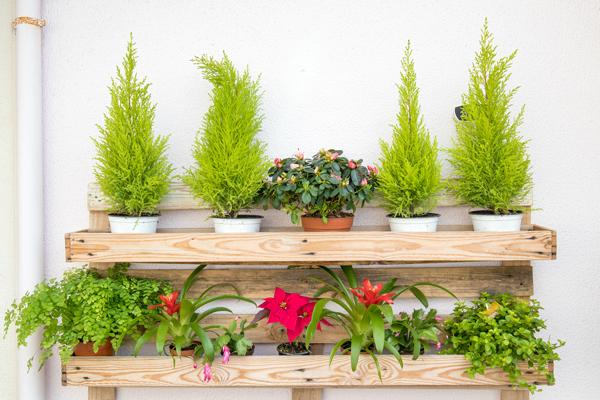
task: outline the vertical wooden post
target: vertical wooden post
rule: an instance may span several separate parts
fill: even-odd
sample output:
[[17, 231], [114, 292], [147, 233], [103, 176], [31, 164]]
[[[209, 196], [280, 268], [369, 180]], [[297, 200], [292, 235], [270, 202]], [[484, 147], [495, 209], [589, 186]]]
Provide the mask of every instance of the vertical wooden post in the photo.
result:
[[[101, 211], [90, 211], [89, 216], [89, 231], [94, 232], [108, 232], [109, 230], [108, 213]], [[116, 388], [112, 387], [88, 387], [88, 400], [116, 400]], [[103, 263], [90, 263], [90, 267], [103, 268], [108, 267]]]
[[292, 389], [292, 400], [321, 400], [322, 398], [322, 389]]
[[512, 389], [508, 390], [502, 390], [501, 393], [501, 400], [529, 400], [530, 396], [529, 395], [530, 393], [526, 390], [517, 390]]

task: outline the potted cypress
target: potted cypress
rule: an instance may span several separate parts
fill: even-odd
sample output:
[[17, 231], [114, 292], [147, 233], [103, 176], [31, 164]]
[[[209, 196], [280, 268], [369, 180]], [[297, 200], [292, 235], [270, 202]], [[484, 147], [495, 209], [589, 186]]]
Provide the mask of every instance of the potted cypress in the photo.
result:
[[519, 231], [523, 213], [518, 204], [531, 190], [530, 158], [527, 152], [527, 142], [519, 134], [519, 127], [523, 121], [524, 109], [523, 107], [513, 119], [510, 110], [517, 88], [507, 88], [507, 82], [510, 76], [509, 70], [516, 55], [516, 51], [507, 56], [498, 58], [491, 34], [486, 19], [480, 41], [480, 48], [470, 72], [469, 88], [462, 98], [463, 105], [461, 117], [456, 123], [457, 134], [453, 141], [453, 147], [449, 149], [450, 161], [457, 179], [450, 182], [450, 189], [458, 199], [470, 205], [484, 209], [470, 212], [475, 231]]
[[[108, 277], [102, 277], [95, 271], [85, 268], [78, 268], [65, 272], [61, 279], [50, 279], [40, 283], [31, 291], [13, 303], [4, 315], [4, 331], [6, 335], [11, 326], [15, 326], [19, 346], [27, 346], [27, 339], [41, 328], [42, 338], [38, 355], [40, 369], [53, 353], [53, 348], [57, 346], [60, 356], [61, 362], [66, 363], [73, 354], [78, 356], [95, 355], [111, 355], [118, 350], [125, 338], [139, 338], [144, 327], [150, 327], [153, 323], [152, 312], [148, 310], [148, 306], [159, 301], [160, 295], [171, 290], [170, 285], [154, 280], [130, 277], [123, 273], [128, 264], [118, 264], [109, 271]], [[28, 366], [32, 367], [33, 359], [29, 359]]]
[[436, 231], [439, 215], [430, 212], [435, 208], [438, 193], [442, 187], [441, 172], [441, 165], [437, 157], [438, 153], [437, 140], [431, 138], [424, 124], [419, 105], [419, 90], [416, 84], [416, 77], [410, 41], [406, 47], [402, 64], [401, 83], [398, 87], [400, 99], [400, 108], [393, 130], [391, 143], [380, 140], [381, 150], [379, 184], [378, 189], [382, 194], [387, 211], [391, 230], [397, 232], [429, 232]]
[[211, 96], [212, 104], [204, 117], [202, 133], [196, 137], [193, 152], [196, 165], [186, 171], [183, 180], [190, 188], [194, 196], [200, 198], [210, 205], [214, 212], [213, 219], [216, 233], [251, 232], [259, 232], [262, 217], [240, 214], [241, 210], [248, 209], [256, 202], [268, 169], [268, 163], [265, 153], [265, 144], [256, 138], [261, 129], [263, 117], [260, 108], [261, 97], [258, 79], [253, 81], [247, 69], [241, 72], [236, 69], [225, 53], [222, 60], [216, 60], [209, 56], [196, 57], [193, 61], [202, 72], [204, 77], [213, 85]]
[[153, 126], [156, 105], [152, 103], [148, 84], [145, 78], [139, 80], [135, 71], [137, 60], [136, 49], [131, 36], [121, 68], [117, 67], [117, 75], [109, 87], [111, 102], [104, 117], [104, 126], [98, 125], [100, 135], [97, 139], [93, 139], [97, 150], [96, 163], [94, 171], [95, 177], [111, 207], [109, 218], [112, 233], [151, 233], [156, 232], [158, 220], [157, 206], [167, 193], [173, 168], [166, 158], [168, 136], [154, 135]]

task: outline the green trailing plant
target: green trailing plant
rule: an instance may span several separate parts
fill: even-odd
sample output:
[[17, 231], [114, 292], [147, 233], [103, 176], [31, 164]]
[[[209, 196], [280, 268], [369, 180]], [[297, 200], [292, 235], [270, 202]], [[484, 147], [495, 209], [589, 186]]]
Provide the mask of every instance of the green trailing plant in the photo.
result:
[[291, 217], [291, 221], [296, 224], [300, 221], [300, 215], [312, 217], [320, 217], [326, 224], [329, 217], [342, 217], [350, 215], [355, 211], [358, 204], [362, 205], [371, 200], [377, 183], [377, 168], [370, 166], [364, 166], [361, 159], [356, 160], [343, 157], [343, 151], [332, 149], [327, 150], [323, 149], [307, 160], [301, 151], [293, 157], [283, 159], [275, 158], [274, 164], [268, 171], [269, 179], [264, 189], [264, 197], [276, 209], [284, 209]]
[[98, 125], [99, 137], [93, 140], [97, 149], [96, 164], [94, 171], [95, 178], [111, 206], [111, 213], [130, 216], [152, 215], [157, 213], [157, 205], [168, 192], [173, 167], [168, 161], [166, 154], [168, 143], [168, 136], [154, 135], [153, 128], [156, 105], [152, 103], [146, 78], [139, 79], [135, 71], [137, 60], [136, 49], [131, 36], [121, 67], [117, 67], [117, 74], [109, 87], [111, 102], [104, 117], [104, 126]]
[[449, 338], [444, 353], [463, 354], [471, 362], [471, 366], [467, 371], [471, 377], [484, 373], [487, 368], [500, 368], [506, 372], [511, 382], [528, 389], [533, 393], [537, 385], [528, 383], [519, 368], [519, 363], [524, 362], [530, 367], [545, 375], [551, 385], [554, 381], [553, 373], [548, 368], [548, 364], [560, 358], [555, 350], [565, 344], [560, 339], [557, 344], [537, 338], [536, 334], [546, 327], [544, 320], [540, 318], [541, 307], [536, 300], [525, 301], [508, 294], [492, 295], [484, 293], [469, 306], [462, 302], [457, 303], [451, 316], [445, 323], [445, 329]]
[[[153, 338], [157, 353], [161, 354], [165, 350], [165, 345], [169, 345], [176, 355], [181, 356], [182, 350], [194, 350], [193, 359], [203, 357], [205, 362], [208, 366], [213, 362], [215, 355], [215, 339], [211, 338], [209, 334], [212, 330], [222, 328], [218, 325], [207, 325], [204, 320], [212, 314], [222, 312], [233, 313], [229, 308], [220, 306], [211, 306], [216, 302], [229, 299], [244, 301], [256, 305], [253, 301], [239, 295], [235, 286], [227, 283], [217, 284], [208, 287], [196, 298], [188, 298], [188, 291], [196, 281], [200, 272], [207, 266], [199, 264], [186, 279], [180, 292], [174, 291], [168, 295], [159, 297], [162, 302], [148, 307], [156, 311], [151, 315], [155, 322], [137, 341], [134, 348], [134, 355], [138, 354], [144, 344]], [[229, 287], [237, 293], [212, 296], [211, 291], [221, 287]]]
[[240, 356], [245, 356], [251, 352], [254, 346], [253, 342], [245, 336], [245, 330], [255, 328], [258, 324], [247, 324], [247, 320], [243, 319], [238, 324], [238, 320], [234, 320], [227, 326], [222, 326], [220, 329], [219, 336], [216, 342], [218, 348], [222, 349], [226, 346], [230, 349], [231, 353]]
[[524, 106], [513, 119], [510, 111], [513, 99], [518, 88], [508, 88], [509, 72], [516, 54], [516, 50], [506, 57], [498, 57], [486, 19], [482, 30], [480, 49], [470, 70], [470, 80], [468, 89], [462, 98], [463, 105], [461, 118], [456, 121], [457, 134], [453, 141], [453, 147], [448, 150], [456, 178], [450, 182], [450, 189], [458, 199], [470, 205], [487, 209], [496, 214], [508, 214], [520, 210], [519, 203], [531, 191], [530, 159], [527, 150], [527, 142], [519, 135], [519, 128], [523, 120]]
[[416, 83], [416, 76], [410, 43], [408, 42], [402, 62], [401, 82], [398, 86], [400, 101], [400, 108], [393, 130], [391, 144], [381, 140], [380, 145], [381, 150], [379, 184], [378, 189], [383, 197], [385, 207], [392, 217], [412, 218], [428, 214], [436, 205], [438, 192], [442, 189], [441, 164], [438, 160], [437, 139], [432, 140], [428, 131], [425, 126], [419, 104], [419, 90]]
[[[170, 290], [170, 285], [164, 282], [127, 276], [123, 273], [127, 264], [117, 264], [104, 279], [96, 271], [85, 268], [78, 268], [65, 272], [61, 279], [50, 279], [38, 284], [32, 291], [25, 294], [19, 301], [15, 301], [4, 315], [4, 334], [6, 335], [11, 325], [15, 325], [18, 345], [25, 346], [27, 339], [40, 328], [42, 335], [38, 356], [40, 370], [53, 352], [53, 347], [57, 347], [63, 364], [68, 361], [76, 345], [81, 342], [93, 342], [94, 352], [109, 339], [115, 352], [119, 348], [123, 340], [128, 337], [136, 339], [141, 335], [140, 328], [152, 324], [151, 312], [146, 307], [158, 301], [159, 295]], [[32, 366], [33, 358], [28, 361], [28, 368]]]
[[268, 161], [265, 154], [265, 144], [256, 138], [261, 129], [263, 118], [260, 107], [261, 97], [258, 79], [253, 81], [248, 70], [239, 73], [225, 53], [222, 60], [216, 60], [208, 56], [196, 57], [192, 60], [202, 72], [204, 77], [213, 85], [211, 96], [212, 104], [205, 115], [202, 128], [194, 143], [193, 154], [196, 165], [186, 171], [183, 180], [191, 189], [193, 195], [205, 201], [214, 211], [216, 217], [225, 218], [235, 218], [241, 210], [250, 208], [258, 199], [268, 168]]
[[[432, 286], [454, 295], [446, 289], [438, 285], [427, 282], [420, 282], [407, 286], [396, 285], [397, 278], [391, 279], [384, 284], [372, 285], [368, 279], [364, 279], [362, 286], [358, 286], [358, 279], [352, 266], [341, 266], [346, 283], [337, 274], [327, 267], [319, 266], [329, 276], [330, 281], [314, 278], [323, 285], [313, 296], [320, 299], [315, 304], [310, 323], [306, 329], [306, 344], [309, 345], [320, 323], [324, 319], [336, 322], [345, 330], [348, 336], [338, 341], [333, 347], [330, 353], [330, 365], [339, 348], [351, 353], [351, 370], [356, 371], [360, 352], [371, 355], [381, 380], [381, 370], [377, 356], [386, 350], [393, 354], [402, 366], [402, 359], [394, 343], [390, 338], [386, 339], [385, 330], [394, 320], [393, 311], [391, 305], [396, 297], [409, 290], [424, 306], [428, 308], [428, 300], [424, 293], [420, 290], [418, 286]], [[320, 297], [328, 292], [332, 297]], [[329, 308], [328, 304], [334, 304], [334, 309]]]
[[412, 353], [413, 359], [417, 359], [425, 350], [428, 347], [435, 343], [436, 348], [441, 348], [441, 340], [442, 332], [440, 325], [442, 320], [437, 314], [436, 309], [431, 309], [427, 313], [422, 309], [415, 309], [410, 316], [408, 313], [402, 312], [393, 320], [386, 332], [386, 340], [393, 344], [399, 353]]

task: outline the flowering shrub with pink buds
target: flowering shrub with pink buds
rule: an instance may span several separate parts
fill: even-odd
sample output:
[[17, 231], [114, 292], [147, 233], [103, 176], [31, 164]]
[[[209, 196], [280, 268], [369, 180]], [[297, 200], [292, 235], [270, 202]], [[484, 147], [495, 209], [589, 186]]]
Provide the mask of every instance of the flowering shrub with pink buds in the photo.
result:
[[310, 158], [305, 158], [303, 152], [297, 152], [292, 158], [275, 158], [272, 166], [269, 170], [269, 180], [265, 189], [265, 200], [267, 204], [277, 209], [283, 209], [290, 214], [293, 223], [298, 223], [300, 214], [312, 217], [320, 217], [325, 223], [329, 217], [339, 217], [350, 216], [356, 209], [356, 205], [362, 205], [371, 200], [376, 185], [378, 170], [373, 166], [364, 166], [361, 159], [349, 159], [343, 156], [343, 150], [323, 149]]

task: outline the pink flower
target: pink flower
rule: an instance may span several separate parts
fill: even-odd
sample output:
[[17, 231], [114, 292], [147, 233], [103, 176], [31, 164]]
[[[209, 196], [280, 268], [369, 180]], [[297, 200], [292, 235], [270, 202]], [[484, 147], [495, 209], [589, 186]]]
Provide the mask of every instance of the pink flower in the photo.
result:
[[435, 349], [439, 351], [442, 347], [442, 343], [441, 342], [437, 342], [435, 346]]
[[288, 293], [277, 286], [273, 297], [265, 298], [263, 303], [258, 306], [261, 308], [269, 310], [269, 316], [268, 323], [278, 322], [288, 329], [295, 329], [297, 322], [298, 314], [298, 310], [310, 300], [308, 298], [297, 293]]
[[194, 362], [193, 364], [193, 368], [196, 369], [197, 369], [198, 365], [197, 367], [197, 363]]
[[366, 186], [368, 184], [368, 180], [365, 178], [363, 178], [360, 183], [361, 186]]
[[443, 321], [443, 318], [439, 316], [435, 316], [435, 321], [439, 323]]
[[278, 167], [276, 168], [281, 168], [283, 164], [282, 165], [282, 160], [278, 157], [274, 159], [274, 165]]
[[203, 381], [206, 383], [210, 382], [212, 378], [212, 372], [210, 364], [206, 363], [204, 366], [203, 373]]
[[331, 154], [330, 158], [333, 162], [335, 160], [339, 157], [339, 153], [335, 152]]
[[349, 160], [348, 162], [348, 166], [350, 169], [354, 169], [358, 166], [356, 164], [353, 160]]
[[227, 364], [229, 361], [229, 357], [230, 359], [231, 352], [229, 347], [225, 345], [222, 349], [223, 355], [223, 361], [222, 359], [223, 364]]
[[367, 167], [369, 171], [370, 172], [374, 175], [377, 175], [379, 172], [378, 168], [376, 166], [372, 166], [370, 165]]
[[295, 153], [295, 157], [300, 160], [303, 160], [304, 158], [304, 153], [300, 151], [299, 151]]

